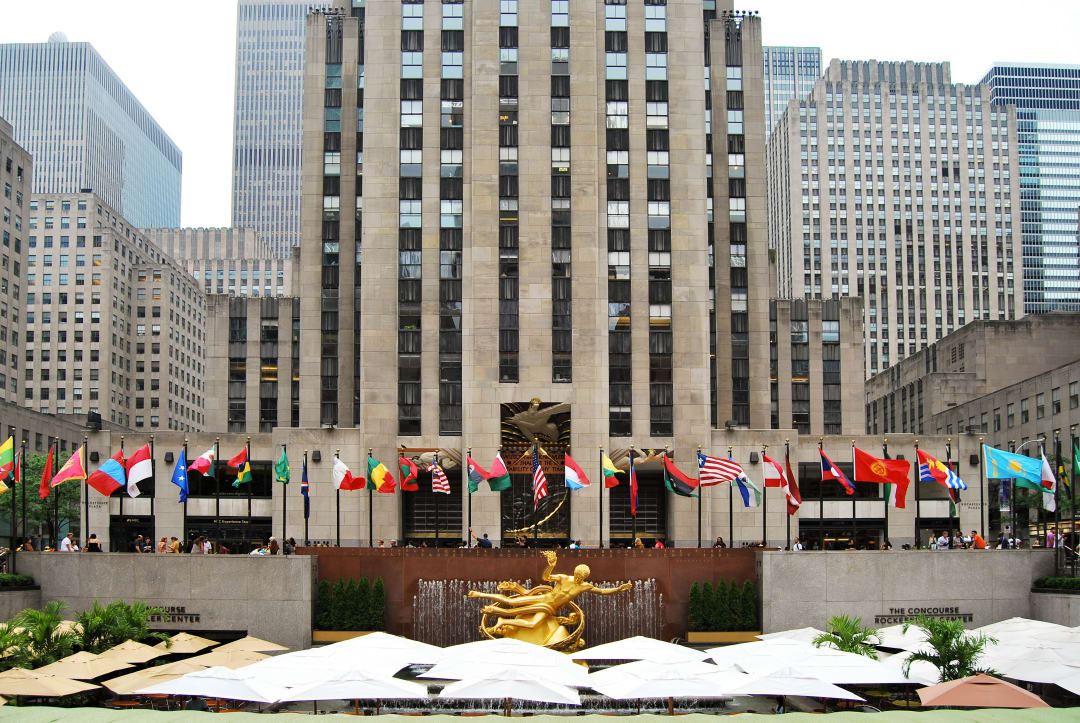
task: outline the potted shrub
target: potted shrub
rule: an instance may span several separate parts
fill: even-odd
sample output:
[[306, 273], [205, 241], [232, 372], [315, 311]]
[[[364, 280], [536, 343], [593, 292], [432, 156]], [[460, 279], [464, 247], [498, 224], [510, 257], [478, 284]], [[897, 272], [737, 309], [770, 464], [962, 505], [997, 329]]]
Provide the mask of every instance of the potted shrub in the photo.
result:
[[757, 595], [753, 583], [747, 580], [741, 585], [735, 580], [719, 580], [715, 586], [710, 582], [694, 583], [690, 592], [687, 640], [693, 643], [736, 643], [753, 641], [760, 632]]

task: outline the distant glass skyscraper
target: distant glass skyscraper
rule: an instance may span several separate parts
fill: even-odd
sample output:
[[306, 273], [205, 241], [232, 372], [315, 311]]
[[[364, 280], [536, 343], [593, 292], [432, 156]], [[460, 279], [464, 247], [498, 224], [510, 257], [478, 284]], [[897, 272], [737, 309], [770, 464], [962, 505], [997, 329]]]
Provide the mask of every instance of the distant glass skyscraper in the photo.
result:
[[1080, 311], [1080, 241], [1078, 237], [1078, 209], [1080, 205], [1080, 65], [1055, 65], [999, 63], [993, 66], [981, 82], [990, 86], [992, 103], [998, 105], [1014, 104], [1016, 108], [1022, 213], [1024, 312], [1039, 313], [1059, 310]]
[[180, 225], [182, 153], [90, 44], [69, 41], [58, 32], [45, 43], [0, 45], [0, 114], [14, 126], [15, 140], [32, 154], [34, 160], [33, 189], [35, 193], [76, 193], [89, 188], [137, 227], [166, 227]]
[[807, 95], [813, 88], [815, 82], [821, 75], [821, 49], [817, 47], [763, 46], [766, 132], [771, 132], [774, 124], [784, 112], [790, 100], [796, 100]]
[[332, 2], [281, 0], [239, 0], [238, 7], [233, 158], [233, 226], [257, 229], [279, 257], [287, 256], [300, 239], [301, 149], [301, 120], [305, 27], [305, 16], [309, 10], [331, 8]]

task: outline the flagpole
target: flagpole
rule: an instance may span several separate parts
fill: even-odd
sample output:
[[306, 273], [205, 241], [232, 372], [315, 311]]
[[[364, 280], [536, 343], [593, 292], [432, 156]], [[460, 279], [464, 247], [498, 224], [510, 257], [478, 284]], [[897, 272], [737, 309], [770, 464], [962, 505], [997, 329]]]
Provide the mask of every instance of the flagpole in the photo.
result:
[[[54, 500], [54, 531], [55, 549], [59, 550], [60, 544], [59, 502], [60, 490], [56, 490], [53, 494]], [[55, 449], [54, 455], [54, 460], [57, 459], [59, 452], [59, 442], [58, 438], [50, 438], [50, 447]], [[50, 479], [50, 488], [52, 491], [52, 479]], [[55, 473], [52, 477], [55, 478]]]
[[603, 458], [604, 456], [604, 449], [602, 445], [599, 448], [599, 457], [600, 473], [599, 480], [601, 483], [599, 486], [599, 506], [598, 529], [598, 549], [603, 549], [603, 513], [604, 489], [606, 486], [606, 478], [604, 472]]
[[[787, 506], [787, 499], [785, 498], [786, 525], [786, 539], [787, 541], [786, 548], [790, 550], [792, 541], [791, 534], [791, 519], [792, 515]], [[785, 472], [790, 474], [790, 464], [789, 460], [790, 450], [790, 439], [785, 437]], [[788, 481], [789, 488], [796, 483], [790, 478]]]
[[767, 451], [768, 445], [762, 445], [762, 463], [763, 475], [762, 498], [762, 547], [767, 547], [767, 523], [766, 519], [767, 515], [767, 477], [765, 470], [764, 458]]
[[819, 470], [821, 470], [821, 482], [819, 486], [819, 527], [818, 531], [820, 535], [820, 548], [823, 552], [825, 549], [824, 545], [825, 539], [823, 517], [824, 495], [824, 473], [822, 457], [823, 447], [823, 437], [819, 435]]
[[[252, 515], [252, 498], [253, 476], [252, 478], [248, 483], [248, 516], [249, 522]], [[250, 444], [251, 437], [248, 434], [246, 444], [246, 463], [250, 470], [251, 459]]]
[[1060, 514], [1060, 508], [1058, 491], [1061, 485], [1061, 480], [1056, 478], [1061, 476], [1063, 468], [1061, 454], [1060, 429], [1054, 431], [1055, 437], [1055, 454], [1056, 460], [1055, 479], [1057, 479], [1054, 488], [1055, 514], [1055, 527], [1056, 531], [1054, 543], [1056, 568], [1059, 563], [1057, 540], [1062, 530]]
[[[283, 482], [282, 493], [282, 526], [282, 548], [284, 551], [284, 544], [287, 537], [286, 533], [287, 529], [287, 484]], [[287, 443], [282, 443], [282, 451], [287, 461]]]
[[[183, 501], [182, 516], [181, 539], [181, 551], [188, 537], [186, 526], [187, 500], [185, 495], [185, 500]], [[184, 457], [185, 465], [187, 464], [188, 454], [188, 439], [185, 437], [183, 446], [184, 450]], [[187, 477], [188, 470], [185, 468], [184, 473], [185, 477]]]
[[[308, 497], [305, 497], [304, 531], [304, 544], [306, 547], [309, 543], [308, 524], [308, 511], [306, 505], [309, 504], [307, 500], [310, 495], [310, 484], [309, 482], [308, 493]], [[308, 455], [308, 450], [304, 449], [304, 466], [303, 471], [307, 471]]]
[[[1074, 550], [1075, 548], [1075, 539], [1077, 514], [1076, 513], [1076, 490], [1077, 484], [1076, 473], [1080, 466], [1076, 457], [1077, 444], [1075, 435], [1076, 425], [1070, 426], [1070, 441], [1073, 447], [1070, 451], [1070, 455], [1072, 459], [1072, 468], [1070, 471], [1070, 492], [1071, 508], [1070, 513], [1071, 529], [1074, 534]], [[25, 510], [24, 512], [24, 528], [25, 526]], [[25, 503], [25, 490], [24, 492], [24, 505]]]
[[[370, 479], [372, 475], [368, 474], [367, 484], [369, 495], [369, 548], [373, 547], [373, 494], [374, 480]], [[369, 470], [372, 458], [372, 448], [368, 448], [368, 457], [367, 464]]]
[[634, 473], [634, 446], [631, 442], [630, 449], [630, 470], [628, 483], [630, 487], [630, 497], [632, 517], [632, 531], [631, 548], [633, 549], [636, 543], [637, 537], [636, 505], [634, 485], [635, 474]]
[[[22, 439], [22, 449], [21, 462], [23, 474], [24, 484], [22, 491], [22, 517], [21, 536], [25, 542], [27, 532], [27, 509], [25, 480], [26, 462], [26, 454], [27, 440]], [[14, 497], [12, 500], [14, 507]]]
[[[216, 471], [212, 469], [215, 473], [213, 477], [215, 481], [215, 504], [216, 516], [220, 517], [220, 498], [221, 496], [220, 481], [217, 476]], [[215, 442], [214, 463], [220, 461], [220, 438], [219, 436], [215, 438]]]
[[[855, 541], [857, 528], [856, 513], [856, 500], [857, 496], [853, 489], [852, 500], [852, 533], [851, 546], [855, 547]], [[853, 468], [852, 482], [853, 488], [858, 481], [855, 472], [856, 463], [855, 456], [855, 440], [851, 439], [851, 444]]]
[[[734, 547], [733, 527], [733, 501], [734, 481], [730, 481], [729, 484], [729, 533], [728, 545], [730, 549]], [[729, 460], [733, 460], [733, 448], [730, 444], [728, 447], [728, 456]]]
[[[537, 545], [538, 533], [540, 519], [538, 510], [539, 502], [535, 496], [536, 492], [535, 487], [535, 480], [534, 478], [533, 487], [534, 517], [533, 535], [534, 549]], [[536, 462], [540, 467], [542, 472], [542, 464], [539, 459], [539, 442], [537, 437], [536, 439], [534, 449], [534, 453], [536, 456]]]
[[[467, 511], [468, 521], [468, 527], [471, 531], [473, 525], [472, 516], [472, 487], [468, 479], [468, 460], [471, 459], [471, 446], [467, 446], [467, 455], [465, 467], [465, 476], [466, 488], [468, 491], [468, 507]], [[467, 538], [467, 545], [470, 549], [472, 547], [471, 543], [473, 535], [470, 533]], [[500, 447], [498, 451], [502, 451]]]
[[[1017, 539], [1017, 525], [1016, 502], [1016, 487], [1015, 478], [1010, 479], [1010, 518], [1011, 526], [1010, 541]], [[1009, 440], [1009, 448], [1011, 453], [1015, 453], [1015, 440]]]
[[984, 437], [979, 436], [979, 461], [978, 465], [980, 473], [980, 510], [979, 531], [981, 536], [986, 540], [987, 534], [986, 526], [984, 522], [985, 508], [985, 489], [984, 474], [983, 443]]
[[[435, 505], [435, 546], [437, 549], [439, 545], [440, 529], [440, 512], [439, 493], [434, 493], [433, 489], [433, 494]], [[437, 467], [439, 462], [438, 452], [433, 453], [433, 462]], [[467, 481], [467, 461], [466, 459], [464, 472], [466, 481]]]
[[[956, 514], [956, 524], [958, 528], [960, 516], [959, 509], [956, 503], [955, 493], [950, 486], [948, 489], [950, 500], [950, 524], [952, 524], [953, 516], [952, 512], [955, 510]], [[946, 446], [946, 466], [949, 471], [952, 471], [951, 450], [951, 437], [947, 437]], [[960, 531], [962, 537], [962, 530], [953, 530]]]
[[[16, 563], [16, 549], [18, 546], [16, 539], [18, 530], [17, 521], [17, 509], [15, 497], [16, 491], [14, 484], [17, 478], [21, 484], [26, 484], [21, 473], [22, 461], [21, 453], [14, 453], [15, 457], [17, 461], [12, 470], [12, 483], [11, 490], [12, 494], [10, 538], [9, 552], [11, 561], [9, 572], [12, 574], [17, 574]], [[12, 446], [14, 451], [14, 439], [12, 434]]]
[[[700, 466], [698, 466], [698, 499], [697, 540], [697, 547], [701, 549], [702, 527], [702, 494]], [[702, 451], [702, 446], [698, 444], [697, 449], [698, 453]]]
[[[154, 435], [150, 435], [149, 438], [151, 465], [151, 478], [154, 485], [154, 495], [150, 496], [151, 512], [151, 516], [154, 517], [154, 501], [157, 493], [156, 486], [156, 467], [155, 450]], [[157, 535], [157, 530], [155, 525], [155, 538]]]
[[[88, 528], [89, 522], [89, 500], [88, 475], [83, 481], [82, 491], [83, 493], [83, 505], [84, 519], [81, 523], [81, 536], [83, 537], [84, 549], [89, 536]], [[81, 459], [84, 476], [88, 474], [88, 435], [84, 434], [84, 443], [81, 452], [82, 459]]]
[[[1041, 538], [1040, 542], [1045, 546], [1046, 537], [1045, 532], [1047, 528], [1044, 521], [1045, 515], [1043, 514], [1045, 510], [1041, 499], [1042, 495], [1041, 490], [1035, 502], [1039, 505], [1039, 512], [1038, 519], [1036, 523], [1036, 535]], [[1045, 457], [1044, 437], [1039, 442], [1039, 448], [1040, 460]], [[1042, 468], [1040, 464], [1040, 473]], [[1040, 479], [1040, 487], [1042, 486]], [[1029, 547], [1031, 546], [1029, 541]]]
[[[886, 495], [884, 501], [884, 536], [882, 548], [884, 547], [884, 542], [890, 540], [889, 527], [889, 509], [890, 505], [888, 495]], [[887, 437], [883, 438], [882, 449], [883, 457], [888, 459]], [[898, 489], [896, 493], [900, 493]]]
[[918, 459], [919, 442], [917, 438], [914, 441], [914, 448], [916, 452], [913, 468], [913, 472], [915, 491], [914, 539], [914, 550], [920, 549], [919, 523], [921, 494], [920, 496], [920, 479]]
[[[340, 486], [337, 486], [335, 504], [336, 516], [336, 542], [337, 548], [341, 546], [340, 510]], [[335, 458], [340, 459], [340, 449], [337, 449], [335, 453]]]

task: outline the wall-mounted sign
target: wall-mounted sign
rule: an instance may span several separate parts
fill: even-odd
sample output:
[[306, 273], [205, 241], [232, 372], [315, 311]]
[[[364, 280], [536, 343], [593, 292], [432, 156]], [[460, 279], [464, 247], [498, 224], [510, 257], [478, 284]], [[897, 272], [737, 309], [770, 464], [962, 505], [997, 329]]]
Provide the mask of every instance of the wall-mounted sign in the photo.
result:
[[149, 616], [148, 621], [152, 623], [201, 623], [201, 613], [188, 613], [185, 606], [163, 606], [163, 613]]
[[934, 606], [913, 606], [911, 607], [903, 607], [889, 608], [887, 614], [876, 615], [874, 619], [874, 625], [890, 625], [908, 622], [916, 619], [920, 616], [936, 617], [955, 620], [961, 620], [966, 623], [973, 621], [973, 614], [969, 612], [960, 612], [959, 607], [943, 606], [938, 607]]

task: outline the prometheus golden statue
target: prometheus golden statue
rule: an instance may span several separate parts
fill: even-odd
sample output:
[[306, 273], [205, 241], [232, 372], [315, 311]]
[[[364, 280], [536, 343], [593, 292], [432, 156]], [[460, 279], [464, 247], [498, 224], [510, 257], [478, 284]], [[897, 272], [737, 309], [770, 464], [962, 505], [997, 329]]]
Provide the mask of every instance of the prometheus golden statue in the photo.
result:
[[[558, 555], [552, 551], [546, 551], [547, 566], [541, 577], [543, 581], [551, 584], [537, 586], [528, 591], [516, 582], [501, 582], [497, 587], [503, 594], [472, 590], [467, 593], [470, 598], [484, 598], [495, 602], [482, 608], [480, 631], [488, 638], [507, 637], [567, 652], [584, 647], [585, 642], [582, 638], [585, 622], [584, 613], [574, 601], [580, 593], [589, 592], [605, 595], [626, 591], [632, 587], [628, 582], [613, 588], [598, 588], [586, 580], [590, 574], [589, 566], [583, 564], [576, 566], [573, 575], [553, 574]], [[564, 608], [569, 608], [569, 615], [559, 615]]]

